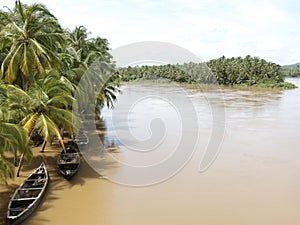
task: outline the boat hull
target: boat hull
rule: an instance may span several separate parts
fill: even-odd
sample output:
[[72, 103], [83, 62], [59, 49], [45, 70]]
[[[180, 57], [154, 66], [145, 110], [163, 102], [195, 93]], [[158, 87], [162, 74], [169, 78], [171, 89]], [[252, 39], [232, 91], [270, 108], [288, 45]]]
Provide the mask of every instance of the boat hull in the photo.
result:
[[36, 210], [40, 203], [43, 197], [48, 184], [48, 172], [44, 163], [42, 163], [35, 172], [32, 173], [18, 188], [15, 192], [9, 203], [8, 207], [7, 216], [6, 221], [7, 219], [7, 224], [12, 225], [16, 225], [21, 223], [25, 220]]
[[78, 152], [74, 149], [67, 149], [66, 152], [62, 151], [58, 157], [57, 164], [59, 171], [62, 176], [67, 179], [71, 179], [78, 171], [80, 166], [80, 156]]

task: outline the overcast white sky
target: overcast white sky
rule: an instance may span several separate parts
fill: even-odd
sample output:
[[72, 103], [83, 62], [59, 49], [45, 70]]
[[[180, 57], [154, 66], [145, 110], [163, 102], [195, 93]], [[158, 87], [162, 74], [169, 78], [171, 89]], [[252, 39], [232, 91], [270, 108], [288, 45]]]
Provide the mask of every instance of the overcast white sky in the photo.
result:
[[[107, 38], [112, 49], [128, 44], [143, 41], [161, 41], [175, 44], [187, 49], [197, 55], [201, 60], [205, 61], [224, 55], [228, 57], [235, 56], [244, 56], [248, 54], [269, 60], [283, 65], [300, 62], [300, 2], [296, 0], [249, 0], [245, 1], [239, 0], [64, 0], [53, 0], [49, 1], [43, 0], [23, 0], [22, 2], [28, 4], [36, 2], [45, 4], [58, 19], [64, 28], [72, 29], [76, 26], [83, 25], [95, 36]], [[10, 0], [4, 3], [0, 3], [1, 8], [5, 5], [11, 8], [14, 6], [14, 0]]]

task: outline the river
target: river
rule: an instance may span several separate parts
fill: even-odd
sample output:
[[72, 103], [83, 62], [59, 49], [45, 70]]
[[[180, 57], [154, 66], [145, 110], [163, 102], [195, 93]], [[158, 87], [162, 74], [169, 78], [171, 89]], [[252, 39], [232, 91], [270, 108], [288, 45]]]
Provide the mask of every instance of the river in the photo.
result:
[[[50, 169], [51, 183], [40, 209], [23, 223], [27, 225], [59, 225], [76, 224], [103, 225], [219, 225], [279, 225], [286, 224], [291, 225], [300, 224], [300, 88], [282, 91], [223, 88], [218, 89], [212, 88], [200, 89], [194, 86], [179, 86], [168, 84], [132, 83], [123, 85], [115, 109], [111, 111], [105, 110], [102, 114], [104, 131], [101, 135], [106, 151], [84, 150], [80, 173], [69, 182], [59, 176], [55, 168]], [[288, 79], [300, 87], [300, 78]]]

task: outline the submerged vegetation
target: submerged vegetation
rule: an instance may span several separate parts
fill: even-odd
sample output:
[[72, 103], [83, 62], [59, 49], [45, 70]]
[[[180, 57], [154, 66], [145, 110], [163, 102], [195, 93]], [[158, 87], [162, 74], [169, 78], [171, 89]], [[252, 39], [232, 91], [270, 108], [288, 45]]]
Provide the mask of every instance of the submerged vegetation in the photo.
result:
[[[109, 44], [107, 40], [99, 37], [93, 38], [88, 38], [89, 33], [82, 25], [72, 30], [63, 29], [54, 15], [42, 4], [26, 5], [17, 0], [13, 9], [0, 10], [0, 64], [1, 68], [0, 77], [0, 183], [5, 183], [8, 178], [14, 178], [14, 166], [18, 165], [17, 158], [21, 155], [28, 159], [33, 155], [30, 147], [37, 138], [42, 139], [44, 143], [52, 141], [55, 136], [63, 147], [61, 132], [62, 130], [73, 136], [72, 119], [72, 109], [76, 101], [74, 97], [79, 81], [92, 63], [97, 60], [113, 70], [115, 66], [109, 53]], [[98, 110], [106, 103], [109, 107], [113, 105], [118, 89], [118, 78], [103, 79], [102, 74], [98, 73], [93, 77], [102, 87], [97, 99], [96, 106]], [[14, 157], [14, 165], [8, 159], [9, 155]], [[81, 87], [80, 92], [86, 92], [86, 87]]]
[[172, 81], [178, 82], [195, 83], [214, 84], [238, 86], [267, 87], [265, 88], [295, 88], [296, 86], [290, 83], [284, 82], [284, 76], [280, 65], [255, 57], [248, 56], [244, 58], [240, 57], [234, 58], [229, 58], [223, 57], [211, 60], [206, 63], [187, 63], [180, 65], [169, 65], [132, 67], [123, 68], [119, 69], [119, 72], [123, 81], [165, 79]]

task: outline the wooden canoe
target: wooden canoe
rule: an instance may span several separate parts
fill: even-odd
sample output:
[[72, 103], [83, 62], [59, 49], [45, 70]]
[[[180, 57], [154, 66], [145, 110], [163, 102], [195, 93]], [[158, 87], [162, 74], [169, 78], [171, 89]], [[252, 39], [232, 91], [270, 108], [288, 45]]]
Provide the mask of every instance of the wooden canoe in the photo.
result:
[[8, 206], [7, 217], [7, 223], [10, 225], [15, 225], [19, 224], [32, 214], [38, 206], [48, 184], [49, 177], [48, 176], [48, 172], [44, 163], [44, 161], [18, 188], [15, 192], [10, 201]]
[[85, 132], [83, 130], [79, 130], [79, 131], [74, 137], [74, 143], [75, 143], [79, 146], [87, 145], [89, 143], [89, 139]]
[[78, 172], [80, 165], [80, 157], [79, 153], [75, 150], [75, 148], [70, 146], [66, 146], [66, 153], [63, 149], [62, 151], [59, 155], [57, 160], [57, 164], [59, 171], [66, 179], [70, 179], [72, 177]]

